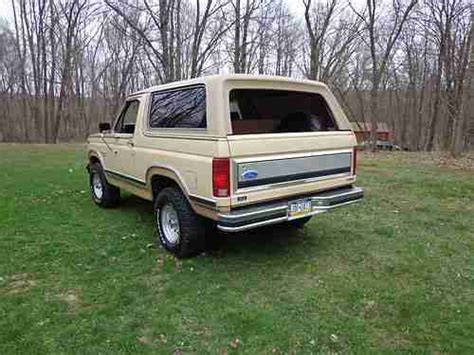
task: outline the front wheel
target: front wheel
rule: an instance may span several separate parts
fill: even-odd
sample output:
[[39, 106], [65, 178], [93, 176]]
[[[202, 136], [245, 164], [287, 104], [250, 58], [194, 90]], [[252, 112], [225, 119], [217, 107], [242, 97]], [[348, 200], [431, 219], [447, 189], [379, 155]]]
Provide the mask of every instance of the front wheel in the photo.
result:
[[92, 200], [98, 205], [102, 207], [111, 207], [115, 206], [119, 203], [120, 199], [120, 190], [116, 187], [109, 184], [106, 179], [102, 166], [98, 163], [93, 163], [89, 169], [89, 180]]
[[207, 229], [205, 220], [194, 212], [182, 192], [176, 187], [166, 187], [159, 193], [155, 199], [154, 208], [155, 220], [159, 242], [168, 251], [180, 258], [188, 257], [196, 255], [203, 251], [205, 247], [205, 241]]

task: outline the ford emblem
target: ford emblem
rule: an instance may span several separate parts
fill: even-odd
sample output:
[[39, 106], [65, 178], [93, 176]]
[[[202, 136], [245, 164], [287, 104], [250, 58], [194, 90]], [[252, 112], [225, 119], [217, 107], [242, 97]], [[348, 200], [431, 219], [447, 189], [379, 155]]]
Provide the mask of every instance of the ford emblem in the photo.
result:
[[243, 179], [248, 180], [254, 179], [258, 176], [258, 172], [255, 170], [247, 170], [242, 173], [241, 176]]

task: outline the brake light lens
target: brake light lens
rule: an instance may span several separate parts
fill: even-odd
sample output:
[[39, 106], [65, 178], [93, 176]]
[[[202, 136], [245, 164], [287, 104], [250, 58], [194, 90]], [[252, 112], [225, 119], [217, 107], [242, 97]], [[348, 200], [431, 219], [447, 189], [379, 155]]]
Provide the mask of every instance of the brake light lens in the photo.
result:
[[212, 164], [213, 189], [213, 195], [216, 197], [230, 197], [230, 160], [227, 158], [214, 158]]
[[356, 175], [357, 161], [357, 148], [355, 147], [353, 148], [352, 159], [352, 175]]

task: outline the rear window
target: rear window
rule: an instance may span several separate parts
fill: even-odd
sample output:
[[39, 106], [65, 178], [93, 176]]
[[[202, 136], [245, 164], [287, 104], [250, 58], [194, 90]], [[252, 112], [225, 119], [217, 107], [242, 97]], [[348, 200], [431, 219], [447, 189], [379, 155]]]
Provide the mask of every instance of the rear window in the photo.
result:
[[152, 99], [149, 123], [150, 128], [197, 128], [202, 129], [206, 128], [206, 93], [204, 87], [191, 87], [193, 88], [178, 89], [170, 91], [156, 92], [152, 94]]
[[334, 131], [338, 129], [332, 114], [325, 100], [321, 95], [314, 93], [280, 90], [252, 89], [235, 89], [230, 92], [230, 114], [233, 134], [285, 133], [296, 132], [307, 132]]

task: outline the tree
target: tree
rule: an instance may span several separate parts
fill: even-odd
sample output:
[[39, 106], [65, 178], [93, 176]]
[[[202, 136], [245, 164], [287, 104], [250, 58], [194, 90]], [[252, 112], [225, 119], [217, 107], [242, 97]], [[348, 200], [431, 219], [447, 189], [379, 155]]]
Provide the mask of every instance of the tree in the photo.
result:
[[[324, 42], [334, 15], [337, 4], [337, 0], [329, 0], [324, 6], [319, 2], [315, 8], [311, 7], [312, 1], [310, 0], [303, 0], [305, 8], [305, 22], [310, 41], [310, 64], [307, 76], [309, 79], [318, 80], [321, 68], [321, 53], [323, 49]], [[313, 10], [313, 16], [311, 16], [310, 10]]]
[[371, 61], [371, 91], [370, 106], [371, 136], [372, 146], [375, 151], [376, 148], [379, 92], [380, 86], [390, 60], [397, 41], [405, 24], [408, 20], [410, 15], [417, 4], [417, 0], [411, 0], [405, 5], [399, 0], [395, 0], [391, 3], [392, 7], [387, 17], [380, 16], [381, 4], [380, 0], [367, 0], [365, 9], [361, 13], [351, 5], [354, 12], [364, 24], [363, 31], [366, 33], [368, 40], [366, 41], [369, 48]]

